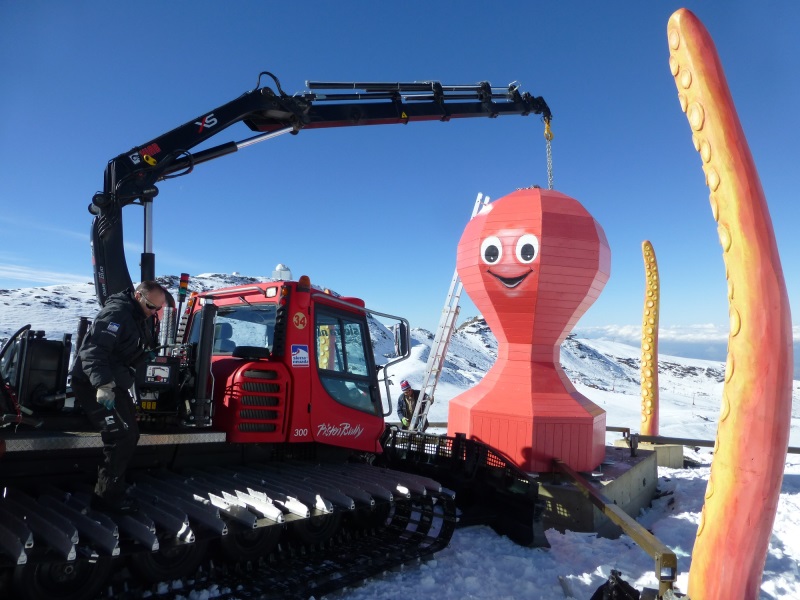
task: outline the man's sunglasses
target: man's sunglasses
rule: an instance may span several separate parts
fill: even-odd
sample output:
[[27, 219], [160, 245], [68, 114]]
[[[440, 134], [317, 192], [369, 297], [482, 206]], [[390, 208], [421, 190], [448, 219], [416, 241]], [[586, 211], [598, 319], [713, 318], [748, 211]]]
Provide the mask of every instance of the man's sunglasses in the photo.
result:
[[153, 304], [148, 300], [147, 296], [143, 293], [141, 293], [141, 296], [144, 300], [145, 306], [149, 309], [154, 311], [158, 311], [162, 308], [161, 306], [157, 306]]

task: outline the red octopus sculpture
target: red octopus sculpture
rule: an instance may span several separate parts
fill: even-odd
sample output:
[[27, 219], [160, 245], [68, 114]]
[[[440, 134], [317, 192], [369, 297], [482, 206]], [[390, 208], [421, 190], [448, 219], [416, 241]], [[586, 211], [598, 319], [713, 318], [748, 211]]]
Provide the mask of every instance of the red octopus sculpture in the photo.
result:
[[497, 361], [479, 384], [449, 402], [448, 435], [460, 432], [500, 449], [524, 470], [540, 472], [553, 471], [553, 459], [560, 459], [579, 472], [595, 469], [605, 457], [605, 412], [575, 390], [560, 366], [560, 346], [575, 324], [599, 295], [610, 275], [610, 250], [603, 229], [579, 202], [559, 192], [533, 188], [516, 191], [488, 205], [469, 222], [458, 245], [457, 270], [464, 288], [499, 341]]

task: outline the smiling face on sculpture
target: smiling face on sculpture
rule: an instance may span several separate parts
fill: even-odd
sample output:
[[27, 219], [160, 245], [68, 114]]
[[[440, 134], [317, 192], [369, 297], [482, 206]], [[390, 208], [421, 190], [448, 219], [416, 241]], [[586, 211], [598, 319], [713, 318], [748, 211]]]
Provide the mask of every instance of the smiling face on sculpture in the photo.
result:
[[486, 266], [484, 273], [496, 279], [506, 290], [508, 296], [518, 296], [518, 288], [529, 276], [535, 272], [533, 264], [539, 256], [539, 239], [540, 231], [536, 234], [516, 229], [504, 229], [496, 235], [489, 235], [481, 241], [480, 252], [480, 258]]
[[497, 337], [515, 343], [554, 344], [564, 337], [598, 296], [608, 278], [610, 270], [610, 251], [602, 228], [577, 201], [557, 192], [535, 188], [520, 190], [499, 199], [484, 209], [467, 225], [458, 247], [457, 268], [465, 289]]

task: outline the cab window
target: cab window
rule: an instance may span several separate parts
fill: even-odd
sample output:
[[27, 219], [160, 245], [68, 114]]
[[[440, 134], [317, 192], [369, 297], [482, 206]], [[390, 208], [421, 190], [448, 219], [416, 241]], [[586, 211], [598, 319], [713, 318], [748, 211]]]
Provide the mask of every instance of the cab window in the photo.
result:
[[360, 316], [338, 311], [334, 309], [317, 307], [315, 318], [315, 348], [319, 377], [326, 391], [337, 401], [352, 408], [373, 414], [378, 414], [380, 410], [380, 403], [370, 377], [372, 358], [366, 320]]

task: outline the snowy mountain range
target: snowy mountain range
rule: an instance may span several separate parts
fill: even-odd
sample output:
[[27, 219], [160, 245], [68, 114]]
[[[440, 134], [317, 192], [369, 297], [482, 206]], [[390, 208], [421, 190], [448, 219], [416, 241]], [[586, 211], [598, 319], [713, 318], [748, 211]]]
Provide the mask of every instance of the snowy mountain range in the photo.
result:
[[[561, 347], [561, 364], [569, 378], [580, 392], [607, 411], [607, 424], [638, 431], [640, 420], [640, 350], [636, 347], [600, 339], [585, 339], [570, 335]], [[659, 384], [661, 403], [661, 435], [684, 437], [688, 418], [708, 440], [714, 439], [724, 378], [725, 363], [719, 362], [661, 355], [659, 359]], [[44, 330], [51, 339], [75, 333], [80, 317], [93, 318], [98, 309], [93, 282], [32, 288], [0, 289], [0, 344], [21, 326], [31, 323], [33, 329]], [[478, 382], [491, 367], [497, 354], [497, 340], [481, 317], [465, 319], [453, 334], [429, 418], [431, 422], [446, 423], [449, 400]], [[389, 368], [390, 389], [393, 403], [400, 394], [399, 382], [407, 378], [415, 388], [421, 385], [434, 334], [424, 329], [412, 329], [412, 357]], [[202, 274], [190, 279], [189, 291], [200, 291], [267, 280], [271, 278], [220, 274]], [[375, 353], [379, 362], [384, 362], [395, 353], [393, 338], [384, 324], [373, 321], [371, 329]], [[800, 446], [800, 380], [794, 386], [791, 445]], [[177, 297], [179, 276], [159, 277], [159, 281]]]
[[[581, 338], [571, 335], [561, 344], [561, 366], [577, 390], [607, 411], [607, 425], [640, 431], [640, 349], [616, 342]], [[724, 382], [725, 362], [720, 362], [661, 355], [659, 361], [660, 435], [687, 438], [687, 426], [701, 439], [714, 440]], [[431, 422], [447, 422], [447, 401], [480, 380], [492, 365], [497, 354], [497, 341], [483, 319], [476, 317], [465, 321], [453, 334], [436, 394], [436, 400], [429, 414]], [[433, 336], [429, 331], [414, 328], [411, 335], [414, 341], [411, 359], [396, 366], [395, 384], [405, 377], [416, 387], [421, 383]], [[800, 380], [793, 383], [793, 407], [790, 445], [800, 446]]]

